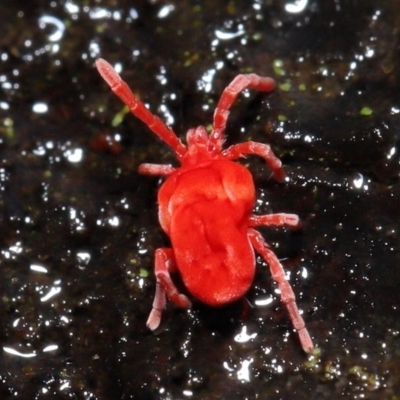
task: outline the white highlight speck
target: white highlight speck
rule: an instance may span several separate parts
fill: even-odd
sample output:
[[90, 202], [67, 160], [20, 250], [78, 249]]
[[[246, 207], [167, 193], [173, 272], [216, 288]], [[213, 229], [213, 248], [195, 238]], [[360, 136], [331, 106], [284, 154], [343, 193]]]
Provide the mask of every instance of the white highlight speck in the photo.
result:
[[47, 112], [48, 112], [48, 106], [47, 104], [42, 102], [37, 102], [39, 103], [35, 103], [32, 107], [32, 111], [35, 113], [39, 114], [43, 114]]

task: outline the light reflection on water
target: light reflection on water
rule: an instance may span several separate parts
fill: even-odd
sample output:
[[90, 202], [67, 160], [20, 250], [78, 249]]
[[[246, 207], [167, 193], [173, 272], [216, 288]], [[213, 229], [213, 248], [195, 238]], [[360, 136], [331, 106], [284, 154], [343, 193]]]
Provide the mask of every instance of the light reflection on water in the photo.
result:
[[54, 42], [60, 41], [63, 37], [65, 30], [65, 26], [63, 22], [59, 19], [53, 16], [49, 15], [44, 15], [38, 18], [40, 28], [44, 29], [48, 26], [46, 25], [50, 25], [54, 28], [54, 32], [49, 35], [48, 37], [49, 41]]
[[[335, 166], [320, 160], [318, 155], [308, 152], [311, 148], [320, 148], [327, 138], [316, 136], [316, 131], [304, 132], [302, 126], [290, 133], [285, 122], [275, 132], [286, 156], [286, 161], [290, 169], [290, 162], [300, 163], [302, 160], [295, 155], [302, 143], [310, 147], [304, 153], [304, 159], [316, 168], [307, 174], [307, 167], [302, 164], [299, 167], [297, 178], [285, 182], [285, 187], [294, 188], [293, 193], [300, 196], [293, 201], [294, 208], [300, 207], [309, 200], [309, 204], [302, 209], [308, 225], [298, 238], [307, 263], [310, 262], [310, 267], [303, 269], [299, 278], [309, 278], [317, 283], [311, 288], [314, 291], [310, 301], [310, 309], [315, 311], [313, 322], [315, 325], [314, 333], [322, 338], [319, 342], [325, 345], [325, 352], [338, 350], [340, 353], [335, 366], [334, 378], [344, 387], [349, 384], [346, 380], [349, 362], [370, 362], [379, 374], [382, 373], [381, 387], [389, 387], [390, 381], [384, 381], [392, 373], [395, 360], [390, 359], [393, 357], [393, 343], [398, 339], [399, 332], [396, 320], [391, 318], [397, 306], [395, 301], [387, 308], [386, 320], [383, 326], [376, 324], [375, 329], [384, 335], [386, 333], [385, 342], [374, 341], [375, 338], [368, 328], [370, 321], [363, 323], [361, 318], [357, 322], [360, 328], [353, 330], [351, 311], [353, 309], [340, 303], [340, 297], [349, 296], [349, 304], [354, 304], [354, 309], [364, 303], [371, 306], [371, 319], [379, 316], [373, 316], [374, 307], [387, 296], [395, 297], [387, 289], [374, 305], [372, 300], [362, 298], [363, 288], [372, 289], [377, 286], [365, 279], [366, 275], [358, 272], [363, 267], [362, 257], [365, 257], [364, 248], [374, 261], [380, 244], [384, 252], [387, 249], [397, 251], [397, 248], [393, 243], [397, 240], [397, 228], [395, 222], [389, 223], [374, 209], [373, 216], [376, 220], [369, 226], [362, 225], [358, 229], [357, 222], [353, 222], [359, 210], [348, 201], [345, 207], [337, 206], [341, 197], [347, 201], [349, 191], [355, 196], [373, 195], [373, 184], [365, 169], [346, 165], [346, 176], [320, 175], [322, 169], [330, 168], [329, 172], [335, 171]], [[162, 88], [168, 91], [168, 84], [173, 83], [172, 69], [179, 72], [179, 55], [174, 57], [174, 64], [168, 64], [168, 60], [160, 51], [153, 55], [144, 42], [140, 43], [135, 34], [141, 30], [132, 25], [118, 26], [121, 20], [123, 24], [143, 17], [139, 14], [143, 11], [130, 8], [130, 3], [124, 12], [121, 10], [116, 10], [116, 6], [111, 4], [110, 7], [90, 7], [80, 5], [79, 2], [66, 1], [61, 10], [65, 10], [66, 22], [71, 23], [73, 21], [71, 26], [78, 28], [78, 20], [95, 21], [95, 24], [88, 27], [94, 29], [85, 31], [88, 35], [86, 42], [82, 36], [82, 48], [73, 56], [71, 49], [78, 50], [72, 42], [65, 43], [75, 33], [69, 27], [64, 30], [54, 20], [42, 20], [44, 27], [39, 29], [36, 19], [34, 22], [40, 33], [40, 36], [23, 37], [19, 47], [17, 41], [10, 46], [4, 46], [0, 55], [0, 60], [6, 67], [0, 77], [0, 83], [5, 95], [0, 103], [0, 109], [8, 113], [2, 120], [2, 127], [7, 129], [8, 136], [1, 134], [2, 153], [5, 161], [7, 161], [1, 166], [0, 180], [2, 185], [2, 202], [13, 204], [14, 197], [8, 197], [10, 185], [15, 177], [34, 175], [30, 162], [42, 173], [44, 168], [50, 168], [57, 163], [55, 170], [62, 173], [60, 179], [62, 180], [70, 171], [71, 166], [76, 172], [80, 166], [75, 164], [86, 161], [87, 151], [85, 145], [65, 142], [63, 145], [57, 130], [52, 140], [37, 138], [42, 136], [29, 127], [26, 137], [18, 130], [13, 134], [24, 145], [33, 142], [34, 152], [24, 147], [21, 149], [26, 156], [22, 164], [18, 164], [18, 160], [5, 160], [8, 152], [11, 152], [14, 145], [18, 150], [19, 142], [12, 142], [10, 147], [5, 138], [12, 137], [13, 126], [21, 121], [14, 117], [18, 96], [28, 94], [26, 98], [30, 99], [27, 106], [29, 117], [37, 118], [47, 135], [48, 120], [46, 119], [54, 114], [54, 99], [58, 96], [51, 90], [48, 97], [42, 98], [43, 89], [49, 90], [44, 79], [31, 75], [28, 80], [22, 69], [15, 71], [19, 63], [28, 69], [37, 62], [36, 66], [45, 67], [52, 64], [73, 69], [78, 64], [79, 68], [71, 74], [74, 74], [74, 80], [66, 73], [64, 87], [71, 82], [75, 85], [82, 85], [82, 81], [76, 77], [86, 74], [82, 67], [82, 59], [91, 64], [92, 58], [103, 52], [113, 52], [114, 58], [120, 60], [129, 75], [132, 62], [140, 64], [142, 57], [148, 57], [147, 64], [157, 75], [155, 78], [167, 86]], [[74, 294], [69, 293], [64, 279], [63, 260], [57, 258], [60, 248], [68, 247], [71, 238], [60, 231], [59, 247], [40, 253], [36, 241], [44, 240], [51, 221], [37, 217], [53, 210], [54, 201], [62, 211], [54, 216], [59, 217], [60, 228], [66, 226], [72, 230], [72, 241], [77, 241], [79, 250], [71, 245], [69, 250], [73, 264], [83, 267], [93, 259], [90, 249], [90, 241], [105, 247], [110, 245], [108, 236], [103, 242], [95, 233], [112, 230], [118, 235], [118, 227], [125, 228], [123, 218], [112, 210], [110, 213], [106, 207], [96, 214], [96, 210], [89, 210], [74, 203], [79, 196], [67, 198], [64, 196], [64, 182], [60, 191], [60, 187], [43, 180], [43, 184], [48, 187], [47, 203], [39, 201], [39, 204], [23, 203], [23, 212], [17, 221], [13, 215], [6, 221], [2, 228], [4, 232], [7, 232], [7, 244], [2, 243], [2, 267], [6, 268], [11, 263], [10, 290], [12, 293], [9, 299], [5, 299], [11, 303], [7, 311], [12, 316], [9, 322], [4, 322], [8, 329], [9, 342], [4, 347], [7, 358], [23, 359], [23, 358], [35, 358], [35, 356], [43, 353], [54, 354], [59, 349], [50, 339], [38, 345], [18, 339], [27, 330], [30, 340], [33, 337], [45, 336], [49, 331], [39, 332], [34, 322], [43, 322], [43, 327], [53, 322], [71, 334], [71, 344], [77, 348], [81, 344], [75, 340], [72, 328], [66, 325], [76, 321], [69, 313], [70, 306], [62, 303], [63, 299], [74, 300]], [[342, 79], [350, 81], [361, 72], [368, 74], [367, 67], [373, 58], [379, 56], [378, 49], [382, 46], [382, 52], [390, 53], [387, 45], [380, 40], [368, 44], [364, 39], [369, 36], [369, 32], [360, 30], [357, 36], [357, 46], [349, 51], [352, 55], [341, 54], [341, 50], [339, 49], [337, 58], [334, 52], [330, 52], [329, 57], [321, 56], [310, 50], [309, 52], [295, 49], [295, 55], [284, 52], [285, 41], [279, 36], [278, 44], [273, 32], [261, 42], [262, 54], [256, 41], [251, 42], [251, 57], [247, 57], [240, 41], [248, 34], [250, 25], [258, 23], [250, 18], [246, 21], [233, 12], [225, 18], [227, 25], [221, 22], [224, 18], [218, 18], [218, 22], [207, 33], [210, 54], [207, 54], [208, 59], [201, 58], [201, 49], [193, 47], [193, 53], [200, 56], [201, 63], [193, 62], [191, 68], [198, 70], [192, 74], [195, 78], [186, 85], [198, 82], [198, 86], [204, 93], [213, 93], [216, 77], [219, 79], [219, 69], [224, 68], [223, 74], [262, 65], [267, 70], [272, 70], [272, 61], [269, 59], [276, 56], [283, 59], [281, 72], [295, 83], [290, 88], [302, 87], [301, 97], [294, 99], [290, 106], [294, 111], [305, 97], [310, 100], [312, 91], [323, 94], [326, 91], [327, 83], [341, 82]], [[276, 343], [261, 344], [266, 339], [262, 336], [259, 329], [251, 330], [249, 324], [246, 330], [242, 327], [229, 336], [240, 340], [232, 340], [229, 352], [234, 355], [234, 361], [223, 367], [226, 374], [232, 373], [232, 381], [250, 381], [252, 386], [256, 387], [256, 372], [271, 371], [272, 382], [274, 373], [281, 374], [287, 365], [275, 355], [282, 350]], [[179, 326], [179, 318], [174, 318], [169, 331], [153, 339], [141, 334], [138, 340], [133, 328], [143, 322], [135, 320], [141, 318], [140, 304], [131, 299], [120, 307], [121, 311], [128, 303], [133, 309], [125, 314], [126, 320], [129, 321], [129, 332], [126, 332], [128, 353], [132, 343], [142, 341], [146, 347], [144, 354], [153, 360], [149, 363], [151, 370], [148, 371], [141, 369], [148, 380], [149, 377], [156, 377], [149, 385], [154, 385], [166, 397], [172, 398], [170, 383], [172, 381], [170, 373], [173, 369], [174, 375], [178, 369], [174, 353], [179, 344], [168, 341], [179, 330], [174, 331], [173, 328]], [[327, 276], [331, 280], [341, 273], [342, 262], [347, 275], [340, 279], [340, 287], [352, 286], [350, 289], [343, 290], [342, 293], [334, 293], [336, 303], [326, 311], [327, 321], [321, 321], [321, 317], [328, 307], [324, 302], [329, 297], [329, 283], [324, 282], [325, 272], [333, 269], [332, 275]], [[144, 237], [139, 234], [130, 241], [132, 245], [131, 254], [139, 252], [146, 256], [154, 248], [154, 240], [150, 234]], [[146, 7], [154, 7], [153, 11], [159, 29], [168, 23], [168, 19], [176, 17], [178, 8], [162, 8], [166, 6], [155, 3]], [[287, 0], [282, 3], [283, 14], [290, 13], [298, 15], [290, 15], [295, 24], [297, 16], [300, 18], [308, 12], [306, 1]], [[358, 397], [368, 396], [368, 390], [354, 389], [358, 384], [357, 378], [365, 382], [371, 378], [360, 368], [353, 368], [352, 373], [354, 378], [350, 381], [350, 390], [359, 390]], [[52, 309], [61, 304], [61, 310], [53, 320], [50, 319], [43, 321], [41, 315], [34, 315], [42, 307]], [[264, 30], [271, 22], [266, 12], [266, 2], [254, 2], [253, 9], [258, 10], [257, 16], [265, 19], [262, 24]], [[381, 14], [374, 10], [371, 19], [361, 9], [357, 12], [364, 16], [353, 24], [359, 24], [359, 21], [366, 20], [370, 30], [374, 28], [373, 24], [381, 20]], [[170, 121], [180, 124], [181, 115], [175, 112], [174, 107], [161, 106], [161, 112]], [[210, 381], [214, 382], [220, 371], [207, 365], [207, 368], [199, 369], [198, 376], [207, 378], [208, 372], [212, 378]], [[98, 117], [98, 103], [93, 99], [93, 106], [89, 114], [97, 129], [104, 122]], [[397, 156], [395, 141], [384, 149], [384, 159], [395, 160]], [[136, 287], [147, 289], [148, 277], [137, 278], [137, 265], [132, 266], [132, 274], [135, 276]], [[382, 261], [376, 261], [379, 264], [379, 278], [385, 270], [390, 270], [393, 258]], [[93, 91], [93, 97], [96, 97], [96, 88], [88, 85], [85, 88], [80, 88], [80, 93], [85, 91], [85, 105], [91, 102], [88, 91]], [[40, 393], [44, 394], [49, 390], [46, 383], [41, 381], [41, 376], [32, 371], [38, 386], [42, 384]], [[319, 247], [312, 241], [312, 233], [318, 224], [321, 229]], [[331, 192], [335, 194], [332, 199], [332, 210], [326, 207], [327, 199], [329, 198], [329, 190], [325, 196], [323, 189], [325, 186], [332, 188]], [[199, 338], [193, 337], [188, 345], [188, 360], [197, 346]], [[72, 383], [64, 378], [57, 381], [57, 390], [66, 390]], [[377, 74], [372, 84], [378, 84], [383, 94], [385, 92], [385, 79]], [[254, 301], [257, 306], [269, 306], [275, 299], [271, 297]], [[219, 357], [223, 351], [221, 347], [212, 347], [212, 335], [208, 338], [214, 357]], [[399, 108], [396, 104], [391, 105], [388, 98], [388, 114], [397, 116]], [[277, 100], [284, 104], [287, 93], [275, 92], [272, 102]], [[354, 237], [350, 233], [340, 238], [334, 227], [343, 223], [343, 232], [354, 232]], [[273, 207], [281, 206], [266, 198], [261, 197], [257, 200], [260, 205], [271, 204]], [[139, 219], [144, 210], [138, 210], [129, 203], [129, 213], [135, 213], [135, 219]], [[301, 374], [295, 371], [285, 382], [291, 382], [295, 386]], [[89, 227], [92, 221], [96, 228], [101, 228], [92, 234], [85, 236], [83, 231]], [[90, 345], [90, 334], [82, 330], [79, 339]], [[183, 392], [184, 397], [196, 396], [196, 388], [188, 388]], [[337, 83], [337, 92], [344, 99], [347, 92], [342, 85]], [[25, 315], [15, 315], [12, 307], [15, 303], [16, 313], [32, 312], [28, 324]], [[308, 75], [306, 70], [310, 65], [310, 58], [314, 57], [316, 65]], [[212, 111], [213, 102], [204, 101], [203, 110]], [[135, 198], [137, 193], [129, 188], [124, 196]], [[276, 16], [275, 29], [278, 32], [282, 14]], [[111, 204], [115, 200], [115, 194], [105, 199], [104, 204]], [[171, 95], [177, 96], [179, 100], [180, 92], [174, 88], [174, 93], [166, 93], [164, 99]], [[54, 276], [59, 268], [62, 271], [62, 283]], [[296, 37], [301, 37], [301, 25], [296, 25]], [[135, 368], [136, 363], [141, 361], [135, 357], [128, 368]], [[124, 39], [133, 38], [132, 45], [122, 44]], [[372, 217], [362, 211], [360, 219], [364, 220]], [[86, 359], [84, 355], [80, 360], [78, 356], [73, 361], [82, 364]], [[346, 2], [334, 2], [336, 7], [346, 7]], [[166, 45], [171, 34], [164, 30]], [[274, 54], [275, 50], [268, 53], [268, 50], [279, 48], [282, 54]], [[84, 382], [84, 373], [76, 377], [79, 382]], [[90, 321], [90, 325], [106, 323], [106, 321]], [[270, 188], [261, 188], [261, 193], [269, 194]], [[110, 164], [119, 162], [114, 157], [108, 160]], [[297, 355], [285, 353], [286, 360]], [[312, 27], [313, 19], [307, 19], [308, 27]], [[92, 282], [88, 280], [88, 290], [93, 290]], [[124, 292], [121, 287], [121, 295], [129, 296], [130, 291]], [[389, 280], [397, 277], [395, 268]], [[315, 262], [317, 256], [322, 257], [324, 262]], [[136, 234], [137, 227], [132, 225], [129, 228]], [[361, 260], [356, 262], [350, 260], [349, 266], [345, 258]], [[367, 229], [372, 226], [379, 235], [374, 236], [374, 231]], [[43, 111], [47, 107], [46, 112], [39, 115], [41, 103]], [[118, 311], [112, 317], [113, 328]], [[189, 322], [183, 318], [183, 330]], [[23, 261], [21, 256], [28, 256], [29, 262]], [[127, 170], [133, 166], [125, 160]], [[379, 65], [374, 64], [374, 72], [379, 70]], [[21, 85], [21, 76], [25, 77], [24, 86]], [[338, 213], [334, 215], [331, 212], [335, 206]], [[90, 390], [82, 390], [90, 398]], [[256, 33], [263, 39], [264, 31]], [[379, 242], [379, 238], [386, 234], [385, 240]], [[341, 252], [340, 248], [348, 244], [345, 251]], [[250, 351], [247, 346], [258, 344]], [[93, 353], [99, 350], [98, 346], [91, 349]], [[96, 279], [102, 276], [102, 271], [99, 270]], [[394, 195], [391, 204], [399, 199]], [[37, 287], [41, 290], [35, 292], [30, 289]], [[121, 382], [125, 383], [132, 380], [130, 376], [126, 382], [121, 378]], [[337, 135], [342, 134], [346, 130], [338, 130]], [[59, 80], [61, 90], [64, 79]], [[125, 140], [125, 133], [121, 127], [121, 133]], [[217, 341], [219, 345], [229, 339]], [[305, 110], [306, 117], [310, 115], [309, 110]], [[333, 321], [333, 326], [323, 326]], [[11, 281], [19, 288], [12, 288]], [[66, 222], [60, 216], [67, 215]], [[310, 187], [316, 188], [314, 192], [309, 191]], [[316, 383], [320, 388], [327, 385]], [[349, 217], [343, 221], [343, 215], [348, 215]], [[186, 43], [183, 34], [181, 43]], [[12, 342], [13, 339], [22, 343], [18, 344]], [[117, 51], [117, 45], [121, 47], [121, 52]], [[356, 84], [362, 83], [361, 76]], [[24, 119], [26, 116], [22, 110], [21, 115]], [[123, 237], [117, 237], [123, 244]], [[115, 248], [116, 255], [121, 248]], [[87, 130], [81, 132], [83, 138]], [[151, 263], [146, 264], [150, 271]], [[285, 345], [291, 342], [286, 338]], [[29, 120], [22, 123], [30, 125]], [[119, 33], [124, 31], [125, 38]], [[183, 109], [178, 103], [176, 108]], [[30, 253], [24, 254], [29, 247]], [[263, 323], [257, 323], [256, 329]], [[341, 166], [340, 159], [336, 166]], [[143, 303], [148, 300], [143, 296]], [[299, 115], [300, 122], [304, 116]], [[83, 174], [74, 176], [82, 178]], [[24, 198], [32, 200], [33, 196]], [[116, 241], [113, 244], [115, 247], [118, 247]], [[290, 117], [282, 115], [282, 119]], [[54, 200], [54, 192], [58, 197]], [[77, 272], [85, 272], [85, 268]], [[309, 378], [312, 380], [313, 376], [310, 373]], [[290, 33], [290, 27], [285, 33]], [[313, 37], [313, 42], [319, 42]], [[350, 213], [355, 212], [350, 219]], [[36, 303], [31, 303], [33, 297]], [[189, 79], [190, 74], [185, 70]], [[82, 371], [87, 365], [83, 364]], [[57, 74], [57, 70], [50, 71]], [[262, 380], [267, 379], [264, 374]], [[352, 338], [357, 340], [351, 343]], [[324, 8], [323, 1], [320, 6]], [[52, 14], [47, 11], [45, 15]], [[81, 60], [76, 64], [76, 59]], [[184, 94], [186, 89], [181, 89]], [[364, 236], [359, 231], [364, 231]], [[122, 51], [128, 51], [123, 55]], [[47, 301], [39, 301], [47, 298]], [[351, 345], [356, 343], [358, 347]], [[44, 371], [47, 371], [44, 363]], [[33, 84], [29, 86], [28, 81]], [[18, 264], [15, 261], [22, 261]], [[12, 64], [17, 64], [16, 68]]]

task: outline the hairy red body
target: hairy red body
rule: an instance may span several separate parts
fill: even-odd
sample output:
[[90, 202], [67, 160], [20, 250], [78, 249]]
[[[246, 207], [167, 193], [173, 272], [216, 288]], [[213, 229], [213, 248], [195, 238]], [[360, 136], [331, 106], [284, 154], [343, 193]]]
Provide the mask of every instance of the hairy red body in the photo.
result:
[[194, 168], [177, 170], [166, 181], [159, 191], [160, 220], [163, 228], [170, 237], [177, 265], [183, 280], [190, 293], [203, 302], [212, 306], [219, 306], [233, 301], [243, 296], [253, 282], [255, 266], [254, 252], [248, 237], [248, 217], [252, 210], [255, 200], [254, 184], [251, 175], [247, 169], [236, 163], [226, 160], [219, 160], [206, 163]]
[[180, 307], [190, 307], [191, 303], [187, 296], [178, 291], [170, 276], [171, 271], [178, 270], [187, 289], [194, 297], [211, 306], [219, 306], [235, 301], [246, 293], [253, 281], [255, 269], [255, 249], [269, 265], [271, 272], [281, 291], [281, 298], [297, 331], [304, 351], [310, 353], [313, 349], [313, 344], [296, 304], [294, 292], [286, 278], [281, 264], [255, 227], [273, 225], [298, 226], [299, 216], [292, 214], [279, 214], [257, 215], [252, 214], [255, 202], [255, 189], [251, 174], [245, 167], [233, 161], [248, 154], [261, 156], [273, 172], [277, 180], [282, 180], [284, 175], [280, 160], [274, 154], [268, 145], [251, 141], [237, 144], [223, 150], [224, 134], [229, 109], [239, 93], [247, 88], [270, 92], [275, 86], [273, 79], [252, 74], [237, 76], [224, 91], [215, 110], [212, 130], [209, 135], [203, 126], [189, 130], [186, 137], [187, 147], [182, 143], [174, 132], [155, 116], [136, 98], [127, 85], [105, 60], [99, 59], [96, 63], [99, 72], [112, 89], [130, 109], [132, 113], [140, 119], [157, 135], [172, 148], [181, 166], [177, 168], [156, 164], [140, 164], [139, 172], [150, 175], [161, 175], [167, 177], [158, 194], [160, 224], [170, 238], [172, 247], [156, 249], [155, 256], [156, 291], [152, 310], [146, 324], [154, 331], [159, 325], [167, 297]]

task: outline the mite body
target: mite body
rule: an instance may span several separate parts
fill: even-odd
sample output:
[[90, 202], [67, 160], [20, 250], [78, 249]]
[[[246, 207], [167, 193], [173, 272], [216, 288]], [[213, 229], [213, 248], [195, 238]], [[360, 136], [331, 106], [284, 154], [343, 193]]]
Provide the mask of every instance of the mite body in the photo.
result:
[[233, 161], [250, 154], [262, 157], [273, 172], [276, 180], [282, 180], [284, 176], [281, 161], [274, 154], [268, 145], [251, 141], [233, 145], [223, 150], [224, 133], [230, 107], [240, 92], [247, 88], [268, 92], [274, 89], [275, 83], [271, 78], [263, 77], [254, 74], [238, 75], [223, 92], [215, 111], [212, 130], [209, 135], [202, 125], [187, 132], [186, 147], [179, 139], [158, 117], [153, 115], [135, 96], [109, 63], [100, 58], [96, 63], [98, 71], [111, 88], [130, 109], [133, 114], [141, 120], [157, 135], [172, 148], [180, 164], [178, 168], [156, 164], [141, 164], [138, 171], [143, 174], [166, 176], [158, 194], [160, 224], [171, 240], [171, 248], [158, 248], [155, 253], [156, 292], [147, 325], [152, 331], [158, 327], [167, 298], [180, 307], [189, 308], [191, 303], [187, 296], [179, 292], [171, 278], [171, 272], [178, 270], [189, 293], [201, 301], [211, 306], [219, 306], [235, 301], [246, 293], [253, 281], [256, 263], [254, 250], [258, 252], [269, 265], [271, 273], [281, 292], [281, 296], [305, 352], [311, 353], [313, 349], [312, 341], [297, 307], [293, 291], [285, 276], [283, 267], [255, 227], [273, 225], [298, 226], [299, 220], [297, 215], [284, 213], [261, 215], [252, 214], [255, 202], [255, 191], [253, 179], [247, 168]]

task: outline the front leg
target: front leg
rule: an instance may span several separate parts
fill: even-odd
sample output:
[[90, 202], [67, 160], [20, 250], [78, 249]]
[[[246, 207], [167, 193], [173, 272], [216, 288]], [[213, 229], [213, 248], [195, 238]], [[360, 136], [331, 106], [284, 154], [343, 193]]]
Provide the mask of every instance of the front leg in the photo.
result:
[[247, 224], [251, 227], [262, 226], [271, 226], [269, 225], [281, 226], [283, 225], [293, 227], [298, 227], [301, 223], [299, 219], [298, 215], [294, 214], [278, 213], [277, 214], [255, 215], [251, 215]]
[[169, 274], [176, 269], [174, 253], [172, 249], [166, 248], [158, 248], [155, 253], [155, 266], [156, 286], [156, 290], [152, 308], [146, 324], [148, 328], [154, 331], [159, 326], [161, 319], [162, 311], [165, 307], [166, 303], [166, 297], [180, 307], [185, 308], [191, 307], [191, 303], [189, 299], [178, 291]]
[[142, 163], [141, 165], [140, 163], [138, 170], [140, 174], [149, 175], [163, 176], [167, 176], [173, 173], [176, 169], [173, 167], [168, 165], [164, 165], [148, 163]]
[[122, 79], [112, 66], [108, 62], [103, 59], [98, 59], [96, 62], [96, 66], [100, 74], [110, 87], [113, 92], [127, 105], [132, 113], [143, 122], [157, 135], [173, 149], [178, 159], [180, 159], [186, 154], [187, 150], [175, 133], [162, 122], [157, 116], [153, 115], [149, 109], [136, 97], [126, 83]]
[[280, 159], [274, 154], [269, 145], [251, 141], [240, 143], [231, 146], [227, 149], [222, 152], [223, 157], [233, 160], [243, 157], [248, 154], [253, 155], [257, 155], [261, 157], [265, 160], [267, 164], [272, 170], [276, 180], [280, 182], [283, 181], [285, 175], [282, 167], [282, 163]]

